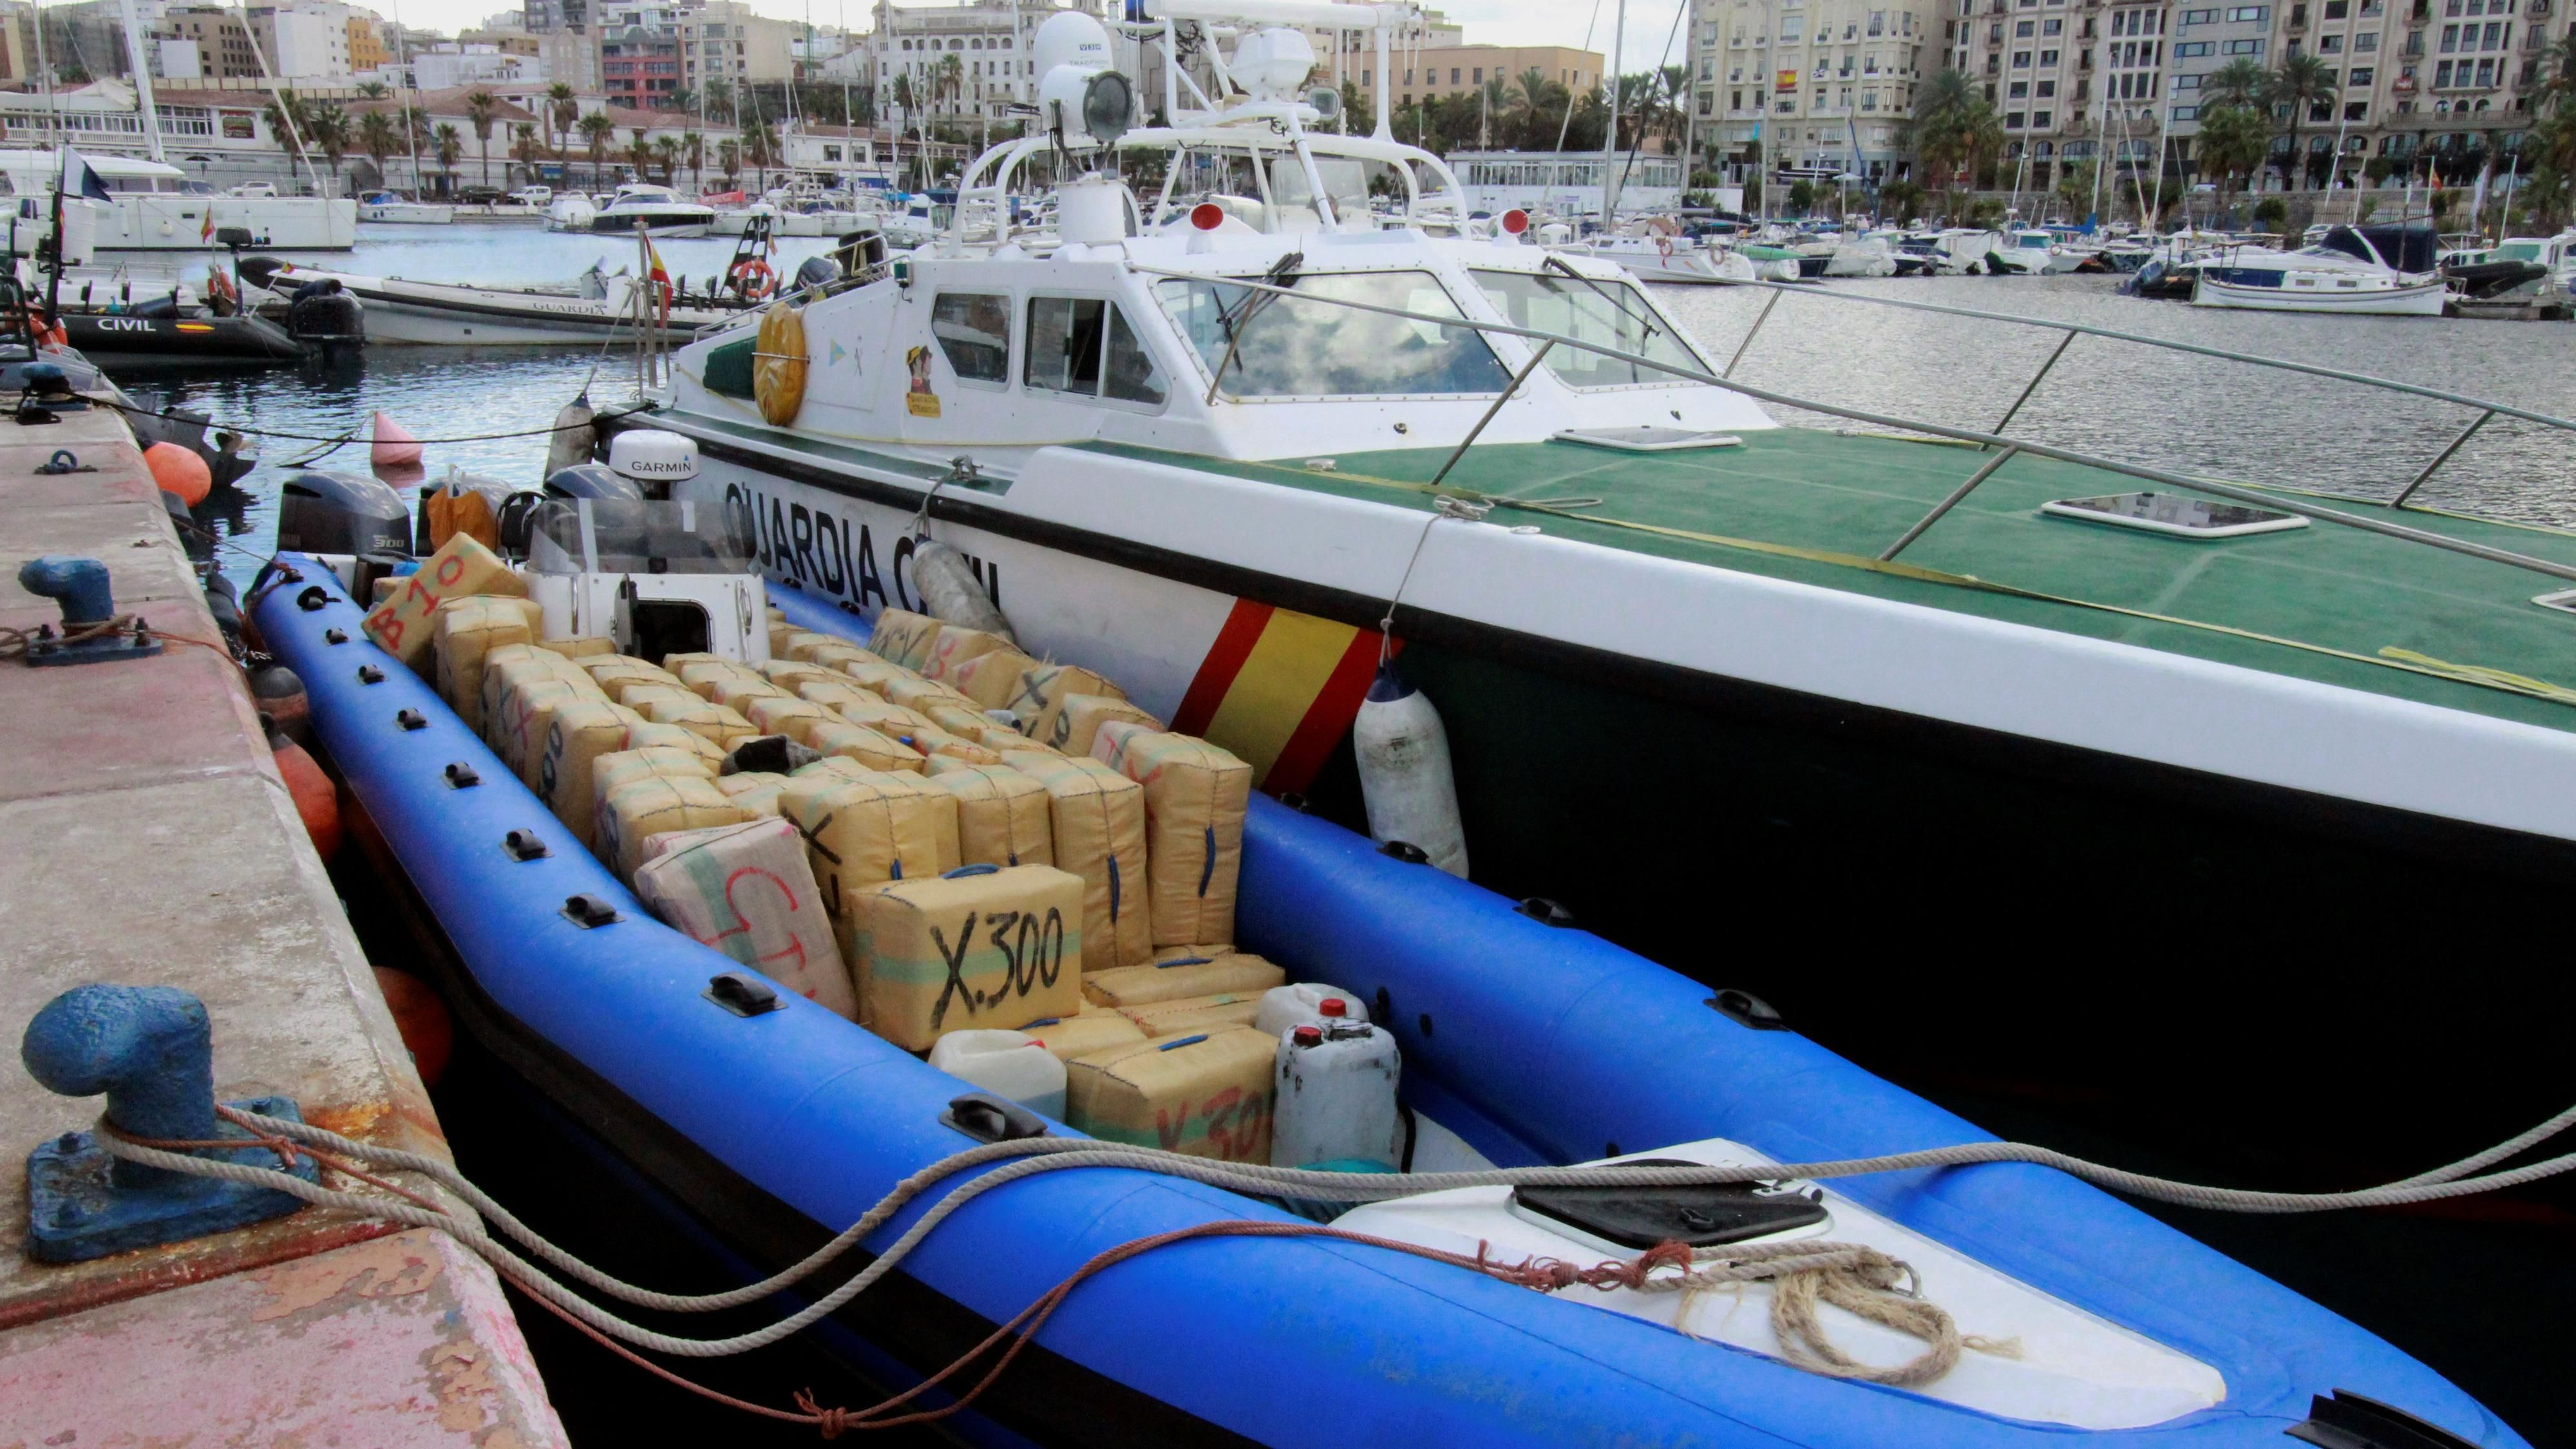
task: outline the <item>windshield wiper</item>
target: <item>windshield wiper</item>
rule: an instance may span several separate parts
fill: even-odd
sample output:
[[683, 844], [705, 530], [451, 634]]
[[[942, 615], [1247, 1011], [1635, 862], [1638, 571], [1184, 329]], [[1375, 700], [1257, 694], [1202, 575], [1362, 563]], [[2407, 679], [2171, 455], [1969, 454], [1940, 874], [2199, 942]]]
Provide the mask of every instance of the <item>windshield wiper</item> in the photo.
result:
[[[1277, 300], [1281, 293], [1265, 291], [1249, 291], [1239, 315], [1229, 316], [1225, 308], [1220, 308], [1218, 317], [1228, 336], [1229, 346], [1212, 377], [1205, 403], [1211, 406], [1216, 399], [1224, 376], [1236, 359], [1242, 337], [1252, 319], [1269, 304]], [[1302, 250], [1284, 255], [1263, 274], [1263, 280], [1268, 286], [1294, 288], [1303, 261]]]
[[1550, 253], [1543, 262], [1543, 268], [1553, 269], [1582, 283], [1642, 328], [1646, 339], [1661, 335], [1650, 317], [1633, 311], [1614, 294], [1573, 268], [1560, 256]]

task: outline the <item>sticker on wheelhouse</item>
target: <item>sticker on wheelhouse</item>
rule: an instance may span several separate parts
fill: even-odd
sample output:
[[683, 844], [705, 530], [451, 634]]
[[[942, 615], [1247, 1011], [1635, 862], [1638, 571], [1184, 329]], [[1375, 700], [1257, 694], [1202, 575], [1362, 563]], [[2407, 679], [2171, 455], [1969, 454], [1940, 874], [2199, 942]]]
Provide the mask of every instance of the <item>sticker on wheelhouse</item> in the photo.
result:
[[906, 402], [909, 413], [915, 417], [938, 418], [942, 415], [940, 400], [930, 387], [930, 349], [925, 345], [917, 345], [907, 350], [906, 363], [910, 376]]

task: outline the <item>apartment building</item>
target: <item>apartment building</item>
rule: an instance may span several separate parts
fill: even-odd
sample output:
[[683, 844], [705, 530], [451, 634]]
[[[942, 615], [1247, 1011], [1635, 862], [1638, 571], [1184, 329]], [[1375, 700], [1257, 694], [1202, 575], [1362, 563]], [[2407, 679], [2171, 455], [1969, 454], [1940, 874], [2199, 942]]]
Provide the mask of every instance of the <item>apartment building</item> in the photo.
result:
[[[1760, 141], [1764, 167], [1827, 176], [1854, 174], [1873, 184], [1909, 175], [1910, 160], [1899, 147], [1901, 124], [1911, 111], [1916, 85], [1943, 61], [1940, 0], [1695, 0], [1691, 58], [1694, 149], [1738, 180], [1750, 169], [1751, 142]], [[2062, 16], [2067, 0], [2053, 0]]]
[[[1473, 95], [1495, 80], [1515, 87], [1523, 75], [1533, 70], [1579, 97], [1603, 84], [1606, 62], [1603, 53], [1561, 46], [1506, 46], [1487, 44], [1456, 44], [1391, 49], [1388, 67], [1394, 105], [1401, 106], [1437, 98]], [[1374, 44], [1345, 56], [1345, 73], [1373, 108], [1378, 84]]]
[[758, 15], [739, 0], [713, 0], [684, 16], [682, 37], [683, 81], [685, 88], [703, 95], [711, 81], [726, 83], [737, 95], [745, 84], [786, 81], [797, 73], [793, 46], [802, 39], [802, 26]]
[[684, 13], [680, 5], [668, 3], [615, 3], [598, 7], [596, 36], [600, 70], [600, 92], [610, 104], [643, 111], [671, 107], [683, 86], [682, 50]]
[[250, 6], [243, 13], [272, 74], [282, 80], [319, 80], [352, 75], [348, 25], [350, 7], [325, 3], [291, 6]]
[[157, 76], [174, 81], [258, 80], [265, 74], [258, 55], [254, 53], [251, 31], [242, 23], [240, 10], [211, 4], [173, 5], [156, 28]]
[[[914, 96], [913, 117], [1003, 120], [1012, 104], [1034, 104], [1035, 80], [1028, 41], [1040, 24], [1062, 8], [1046, 0], [979, 0], [961, 5], [902, 7], [881, 0], [875, 11], [875, 29], [862, 43], [882, 106], [890, 102], [899, 77]], [[944, 60], [952, 55], [958, 62], [951, 82]]]
[[0, 81], [19, 82], [28, 80], [36, 75], [36, 55], [34, 42], [35, 8], [30, 0], [0, 0]]

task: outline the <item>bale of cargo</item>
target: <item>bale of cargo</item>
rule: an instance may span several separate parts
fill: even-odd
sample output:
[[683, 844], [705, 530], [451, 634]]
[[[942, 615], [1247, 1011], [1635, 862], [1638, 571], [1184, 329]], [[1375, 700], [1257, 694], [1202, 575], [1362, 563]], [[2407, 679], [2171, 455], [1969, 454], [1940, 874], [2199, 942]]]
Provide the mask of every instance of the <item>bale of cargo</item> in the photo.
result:
[[707, 695], [710, 701], [739, 713], [746, 712], [750, 701], [762, 698], [794, 698], [792, 691], [785, 689], [754, 673], [744, 672], [713, 681]]
[[701, 735], [675, 725], [653, 723], [640, 718], [627, 729], [626, 748], [632, 750], [651, 748], [670, 749], [696, 759], [710, 776], [719, 772], [727, 752], [720, 746]]
[[712, 657], [691, 657], [676, 666], [666, 663], [664, 667], [679, 678], [684, 687], [710, 702], [716, 702], [716, 686], [721, 682], [746, 678], [760, 680], [760, 676], [746, 666], [732, 660]]
[[370, 640], [417, 671], [436, 642], [430, 616], [447, 599], [475, 595], [526, 596], [526, 584], [509, 565], [469, 536], [457, 535], [429, 555], [413, 574], [400, 578], [392, 594], [367, 614], [364, 627]]
[[773, 609], [766, 628], [771, 658], [784, 658], [788, 642], [804, 631], [786, 621]]
[[1006, 646], [967, 658], [947, 671], [943, 680], [971, 699], [982, 709], [1008, 708], [1028, 670], [1038, 667], [1038, 661], [1015, 647]]
[[594, 757], [592, 764], [593, 792], [594, 800], [621, 785], [639, 779], [665, 775], [716, 779], [715, 768], [701, 756], [687, 749], [648, 745], [609, 752]]
[[882, 663], [878, 656], [848, 641], [830, 636], [817, 636], [816, 641], [803, 644], [799, 652], [792, 656], [795, 661], [838, 670], [845, 665]]
[[1061, 1061], [1070, 1059], [1143, 1041], [1146, 1035], [1127, 1017], [1113, 1012], [1096, 1012], [1041, 1018], [1018, 1027]]
[[639, 708], [652, 723], [677, 726], [713, 743], [721, 751], [730, 749], [735, 741], [765, 733], [735, 710], [691, 697], [683, 700], [656, 698]]
[[954, 700], [932, 699], [920, 710], [936, 727], [965, 739], [977, 740], [986, 726], [994, 722], [981, 712]]
[[989, 718], [970, 738], [997, 752], [1028, 751], [1059, 756], [1066, 754], [1043, 742], [1029, 739], [1021, 734], [1016, 724]]
[[1095, 969], [1144, 963], [1152, 957], [1150, 891], [1146, 841], [1147, 811], [1142, 787], [1098, 761], [1068, 758], [1026, 749], [1007, 752], [1004, 763], [1036, 780], [1047, 792], [1054, 864], [1081, 877], [1085, 883], [1085, 940], [1091, 944], [1087, 957]]
[[1148, 815], [1148, 854], [1153, 874], [1154, 941], [1157, 945], [1231, 941], [1244, 820], [1251, 787], [1251, 767], [1224, 750], [1196, 737], [1152, 730], [1123, 720], [1101, 725], [1091, 754], [1145, 786]]
[[738, 772], [716, 776], [717, 787], [730, 799], [754, 815], [772, 818], [782, 817], [779, 800], [791, 776], [768, 772]]
[[862, 725], [893, 737], [900, 737], [919, 729], [934, 727], [927, 717], [914, 710], [889, 703], [877, 696], [862, 691], [860, 699], [835, 705], [836, 711], [850, 723]]
[[883, 696], [891, 703], [915, 710], [927, 716], [931, 707], [944, 704], [959, 707], [968, 713], [980, 715], [982, 709], [970, 699], [947, 684], [926, 678], [914, 677], [891, 682], [883, 691]]
[[944, 756], [972, 764], [1002, 764], [1000, 752], [971, 739], [951, 733], [934, 725], [920, 725], [896, 737], [927, 756]]
[[589, 659], [616, 656], [617, 645], [614, 637], [603, 635], [582, 635], [558, 637], [542, 637], [536, 641], [539, 647], [577, 662]]
[[1083, 994], [1091, 1002], [1123, 1012], [1183, 999], [1223, 994], [1242, 994], [1257, 999], [1264, 992], [1285, 984], [1285, 970], [1259, 956], [1218, 947], [1203, 947], [1142, 965], [1114, 967], [1087, 973]]
[[1240, 1027], [1154, 1038], [1068, 1060], [1067, 1125], [1098, 1138], [1231, 1162], [1269, 1162], [1271, 1078], [1277, 1042], [1260, 1032]]
[[789, 686], [797, 697], [836, 711], [847, 705], [864, 703], [874, 706], [882, 706], [882, 700], [844, 676], [831, 679], [800, 679]]
[[494, 738], [493, 724], [504, 707], [504, 696], [513, 688], [529, 683], [560, 682], [585, 697], [606, 699], [606, 695], [587, 674], [560, 657], [527, 644], [511, 644], [489, 650], [483, 661], [479, 697], [480, 716], [486, 740]]
[[645, 839], [635, 893], [664, 923], [845, 1018], [858, 1019], [854, 981], [840, 953], [799, 833], [785, 821], [771, 816], [734, 825], [658, 834]]
[[1015, 693], [1002, 704], [1020, 718], [1026, 733], [1037, 739], [1051, 738], [1057, 713], [1067, 698], [1083, 695], [1125, 699], [1125, 692], [1104, 676], [1078, 666], [1059, 664], [1041, 664], [1025, 672]]
[[759, 734], [784, 736], [810, 746], [810, 733], [815, 725], [839, 720], [822, 706], [802, 699], [783, 695], [751, 698], [743, 712]]
[[436, 688], [469, 727], [481, 733], [483, 723], [481, 685], [488, 653], [505, 645], [531, 645], [539, 628], [515, 605], [527, 602], [469, 596], [445, 601], [432, 612]]
[[1118, 1014], [1135, 1023], [1146, 1036], [1163, 1036], [1256, 1026], [1265, 993], [1221, 992], [1123, 1008]]
[[791, 659], [773, 658], [756, 667], [756, 672], [787, 691], [794, 692], [800, 683], [816, 680], [846, 684], [847, 677], [827, 667]]
[[887, 770], [918, 774], [925, 770], [925, 756], [876, 730], [834, 718], [814, 724], [808, 731], [805, 744], [827, 756], [845, 758], [871, 770]]
[[928, 783], [951, 793], [958, 801], [959, 850], [961, 863], [1008, 866], [1053, 864], [1049, 794], [1037, 780], [1004, 764], [972, 764], [937, 754], [925, 762]]
[[868, 898], [857, 975], [861, 1024], [898, 1047], [924, 1051], [949, 1030], [1015, 1028], [1033, 1020], [1076, 1012], [1081, 996], [1081, 882], [1048, 866], [993, 867], [973, 864], [934, 878], [890, 882], [876, 887]]
[[999, 634], [952, 624], [942, 624], [918, 669], [924, 677], [962, 690], [955, 672], [976, 658], [1000, 651], [1017, 649], [1011, 640]]
[[867, 647], [870, 652], [885, 663], [917, 673], [926, 660], [942, 626], [940, 621], [924, 614], [889, 608], [879, 612]]
[[838, 666], [841, 672], [854, 683], [882, 698], [887, 690], [897, 684], [916, 677], [913, 672], [883, 660], [872, 660], [865, 662], [851, 662]]
[[779, 797], [780, 813], [806, 835], [812, 865], [829, 910], [843, 930], [844, 955], [856, 963], [855, 937], [862, 900], [873, 887], [888, 881], [933, 876], [955, 864], [942, 864], [942, 849], [954, 849], [955, 797], [929, 788], [918, 776], [859, 771], [847, 762], [827, 759], [794, 775]]
[[1105, 695], [1069, 695], [1053, 713], [1041, 742], [1068, 755], [1091, 755], [1100, 727], [1112, 721], [1123, 721], [1151, 732], [1163, 731], [1163, 723], [1129, 701]]
[[636, 656], [613, 653], [576, 659], [576, 664], [606, 688], [611, 676], [658, 679], [675, 685], [679, 683], [677, 677], [659, 665]]
[[524, 782], [533, 776], [541, 765], [546, 736], [555, 712], [562, 707], [588, 698], [560, 677], [543, 677], [511, 682], [500, 694], [494, 712], [485, 725], [485, 740], [512, 773]]
[[588, 849], [595, 843], [595, 765], [599, 758], [622, 751], [632, 713], [601, 701], [568, 701], [553, 710], [533, 789], [560, 822]]
[[723, 794], [710, 775], [651, 773], [602, 787], [596, 805], [595, 852], [622, 881], [632, 883], [643, 860], [644, 841], [652, 835], [741, 823], [754, 817]]

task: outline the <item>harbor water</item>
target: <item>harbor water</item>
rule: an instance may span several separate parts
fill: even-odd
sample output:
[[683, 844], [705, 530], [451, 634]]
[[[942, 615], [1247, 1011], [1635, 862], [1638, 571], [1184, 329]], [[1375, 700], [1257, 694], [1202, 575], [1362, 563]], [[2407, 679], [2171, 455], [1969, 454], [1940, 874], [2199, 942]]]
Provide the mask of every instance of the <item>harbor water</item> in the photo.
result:
[[[2112, 276], [1843, 280], [1808, 289], [1660, 289], [1659, 296], [1738, 379], [1780, 392], [1959, 427], [1992, 428], [2063, 340], [2059, 330], [1861, 305], [1837, 297], [1874, 296], [2047, 318], [2337, 368], [2500, 401], [2559, 416], [2576, 415], [2575, 328], [2551, 324], [2212, 311], [2118, 296]], [[2539, 1443], [2576, 1439], [2576, 1420], [2551, 1391], [2556, 1345], [2532, 1341], [2526, 1326], [2548, 1322], [2576, 1282], [2564, 1192], [2475, 1200], [2450, 1211], [2281, 1220], [2164, 1213], [2179, 1226], [2382, 1334], [2458, 1382]], [[430, 444], [427, 477], [456, 468], [534, 484], [556, 411], [582, 389], [604, 406], [633, 394], [631, 349], [381, 347], [344, 362], [218, 373], [170, 369], [124, 379], [146, 406], [188, 405], [227, 425], [261, 430], [259, 468], [205, 505], [201, 519], [233, 545], [226, 568], [243, 583], [274, 544], [274, 498], [293, 461], [363, 473], [367, 417], [387, 412]], [[2207, 476], [2386, 498], [2403, 488], [2477, 414], [2433, 400], [2087, 336], [2072, 342], [2014, 418], [2014, 435]], [[508, 285], [568, 282], [595, 261], [611, 272], [639, 264], [633, 240], [548, 233], [530, 227], [368, 228], [355, 254], [296, 259], [354, 273]], [[2559, 438], [2501, 419], [2485, 427], [2416, 495], [2421, 502], [2541, 525], [2576, 528], [2576, 462]], [[1903, 1083], [2000, 1133], [2147, 1170], [2192, 1177], [2201, 1164], [2155, 1156], [2080, 1126], [2081, 1105], [2030, 1100], [1988, 1080]], [[666, 265], [698, 285], [731, 257], [730, 238], [657, 242]], [[781, 242], [781, 272], [829, 244], [808, 238]], [[608, 1368], [600, 1387], [611, 1396], [633, 1391], [622, 1369]], [[2286, 963], [2331, 988], [2332, 962]], [[1783, 415], [1783, 422], [1822, 427], [1819, 416]]]

